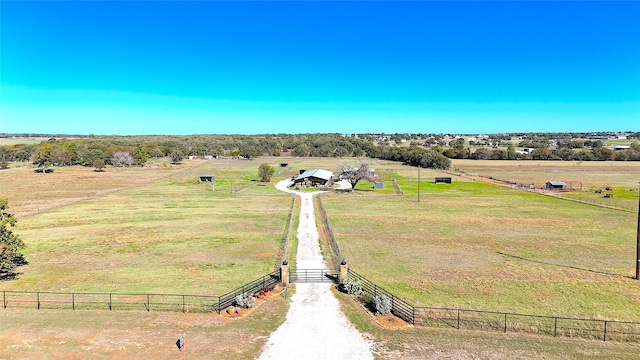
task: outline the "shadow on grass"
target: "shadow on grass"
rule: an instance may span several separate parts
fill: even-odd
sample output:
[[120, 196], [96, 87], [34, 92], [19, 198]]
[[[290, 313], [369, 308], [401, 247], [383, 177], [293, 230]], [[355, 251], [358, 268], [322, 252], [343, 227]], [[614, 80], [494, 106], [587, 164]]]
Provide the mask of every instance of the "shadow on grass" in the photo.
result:
[[558, 264], [551, 263], [538, 260], [535, 260], [522, 257], [501, 252], [497, 251], [498, 254], [506, 257], [517, 259], [529, 262], [537, 263], [542, 264], [566, 268], [594, 273], [612, 276], [628, 278], [635, 279], [635, 277], [631, 276], [624, 275], [595, 270], [566, 265]]
[[[0, 273], [0, 281], [8, 281], [17, 279], [20, 273], [16, 272], [12, 270], [2, 273]], [[13, 263], [15, 267], [19, 267], [21, 266], [28, 265], [29, 263], [24, 257], [21, 253], [13, 259]]]

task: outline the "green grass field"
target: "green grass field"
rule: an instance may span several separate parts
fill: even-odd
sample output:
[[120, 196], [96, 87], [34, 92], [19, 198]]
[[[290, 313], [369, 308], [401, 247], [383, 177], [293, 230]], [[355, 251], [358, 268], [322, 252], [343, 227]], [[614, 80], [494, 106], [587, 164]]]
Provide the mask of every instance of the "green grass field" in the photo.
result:
[[[25, 256], [30, 265], [20, 267], [18, 280], [2, 283], [2, 289], [15, 290], [97, 292], [148, 292], [215, 295], [223, 293], [273, 270], [275, 255], [283, 236], [292, 196], [274, 190], [271, 186], [253, 186], [235, 194], [231, 194], [232, 183], [244, 183], [257, 176], [257, 164], [241, 160], [231, 165], [212, 161], [190, 168], [186, 164], [182, 170], [149, 183], [80, 201], [33, 216], [20, 219], [16, 231], [27, 244]], [[197, 174], [217, 174], [216, 191], [211, 191], [211, 184], [197, 182]], [[54, 173], [43, 175], [51, 178], [65, 174]]]
[[[377, 198], [362, 193], [324, 196], [324, 203], [343, 253], [352, 268], [397, 295], [417, 305], [451, 307], [537, 314], [640, 321], [640, 282], [630, 278], [634, 275], [636, 214], [612, 210], [570, 202], [484, 183], [468, 181], [455, 177], [452, 185], [422, 182], [420, 203], [417, 199], [417, 171], [408, 172], [400, 166], [397, 177], [406, 196]], [[422, 170], [423, 180], [438, 175], [436, 171]]]

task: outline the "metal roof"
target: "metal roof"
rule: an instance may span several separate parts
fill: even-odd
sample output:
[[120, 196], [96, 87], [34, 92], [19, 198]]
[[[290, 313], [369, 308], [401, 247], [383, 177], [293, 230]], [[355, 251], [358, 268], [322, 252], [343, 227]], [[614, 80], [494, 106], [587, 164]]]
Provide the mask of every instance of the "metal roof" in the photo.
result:
[[565, 182], [551, 181], [546, 183], [554, 186], [565, 186], [566, 184]]
[[333, 176], [333, 172], [327, 170], [319, 169], [315, 169], [313, 170], [309, 170], [299, 175], [294, 180], [298, 180], [310, 177], [314, 177], [329, 181]]

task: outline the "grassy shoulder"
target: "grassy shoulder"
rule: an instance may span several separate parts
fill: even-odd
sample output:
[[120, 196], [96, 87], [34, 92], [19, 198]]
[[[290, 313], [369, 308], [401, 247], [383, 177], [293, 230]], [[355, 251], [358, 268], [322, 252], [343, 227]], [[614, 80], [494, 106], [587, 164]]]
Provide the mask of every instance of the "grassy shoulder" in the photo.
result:
[[640, 349], [639, 344], [617, 343], [568, 338], [559, 338], [508, 333], [501, 333], [448, 329], [438, 329], [412, 326], [395, 329], [388, 329], [377, 325], [370, 314], [366, 312], [351, 296], [336, 292], [346, 315], [356, 328], [376, 343], [375, 358], [380, 359], [604, 359], [635, 359]]

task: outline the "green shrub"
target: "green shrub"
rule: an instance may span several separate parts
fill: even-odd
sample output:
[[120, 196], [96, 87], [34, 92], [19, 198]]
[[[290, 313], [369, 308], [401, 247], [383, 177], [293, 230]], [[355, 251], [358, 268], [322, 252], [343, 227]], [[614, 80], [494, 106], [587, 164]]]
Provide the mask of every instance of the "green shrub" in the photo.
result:
[[347, 278], [341, 283], [339, 287], [340, 291], [344, 292], [351, 295], [359, 295], [363, 293], [363, 291], [361, 283], [358, 279], [351, 278]]
[[375, 297], [374, 300], [375, 315], [386, 315], [390, 313], [392, 308], [391, 299], [387, 296], [383, 294], [382, 294]]
[[368, 293], [364, 293], [360, 295], [360, 300], [364, 305], [368, 307], [372, 307], [374, 302], [374, 298], [372, 294]]

